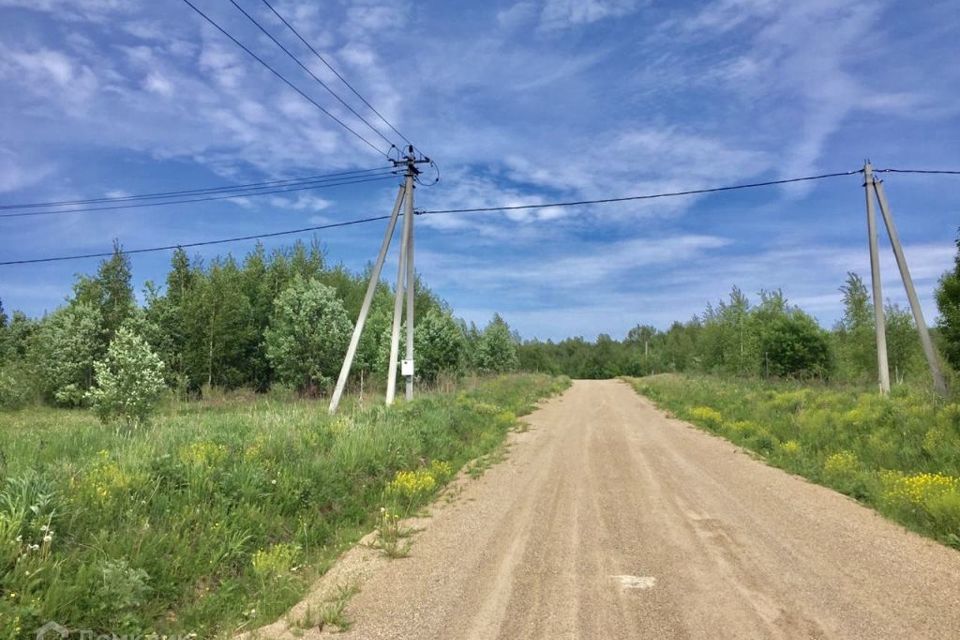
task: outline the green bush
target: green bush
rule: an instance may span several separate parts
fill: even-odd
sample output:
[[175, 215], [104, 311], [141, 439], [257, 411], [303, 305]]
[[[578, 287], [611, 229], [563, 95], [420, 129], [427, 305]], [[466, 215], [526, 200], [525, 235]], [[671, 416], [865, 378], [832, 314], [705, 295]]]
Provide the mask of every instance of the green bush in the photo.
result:
[[144, 424], [155, 409], [165, 388], [164, 381], [164, 364], [143, 339], [127, 327], [121, 327], [110, 344], [105, 359], [94, 363], [96, 386], [88, 392], [92, 407], [103, 422], [121, 421], [128, 427]]
[[352, 325], [335, 290], [313, 279], [305, 280], [297, 275], [289, 287], [276, 298], [269, 326], [265, 333], [266, 354], [277, 374], [278, 380], [299, 390], [314, 393], [330, 384], [340, 368], [350, 337]]

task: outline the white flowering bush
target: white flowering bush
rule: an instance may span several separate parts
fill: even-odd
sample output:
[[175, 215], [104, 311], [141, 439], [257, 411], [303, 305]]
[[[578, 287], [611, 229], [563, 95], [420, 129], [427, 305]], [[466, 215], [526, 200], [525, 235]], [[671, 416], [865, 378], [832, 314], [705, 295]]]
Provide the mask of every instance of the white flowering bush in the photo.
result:
[[164, 363], [150, 348], [145, 340], [127, 327], [122, 326], [109, 346], [105, 359], [94, 363], [96, 385], [88, 394], [92, 407], [103, 422], [121, 422], [129, 428], [146, 423], [159, 402], [164, 386]]

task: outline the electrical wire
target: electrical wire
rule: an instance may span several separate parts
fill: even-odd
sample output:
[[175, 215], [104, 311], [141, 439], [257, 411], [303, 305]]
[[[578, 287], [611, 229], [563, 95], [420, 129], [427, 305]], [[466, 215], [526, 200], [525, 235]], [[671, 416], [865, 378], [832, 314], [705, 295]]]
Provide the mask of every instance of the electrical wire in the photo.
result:
[[[298, 234], [314, 231], [345, 227], [385, 220], [392, 216], [386, 215], [370, 217], [283, 231], [213, 240], [128, 250], [123, 250], [123, 254], [139, 254], [222, 244]], [[4, 266], [56, 262], [83, 259], [109, 257], [113, 255], [113, 251], [105, 252], [53, 257], [7, 261], [0, 262], [0, 266]]]
[[809, 181], [852, 175], [862, 173], [862, 169], [852, 171], [840, 172], [810, 176], [728, 186], [631, 196], [611, 198], [524, 205], [481, 207], [456, 209], [430, 210], [422, 210], [417, 213], [423, 215], [523, 210], [613, 203], [712, 193]]
[[252, 192], [241, 192], [193, 198], [155, 202], [139, 202], [130, 204], [90, 207], [75, 209], [18, 212], [0, 214], [0, 218], [26, 217], [93, 212], [151, 207], [222, 200], [265, 195], [279, 194], [366, 183], [386, 180], [394, 178], [395, 174], [391, 171], [384, 175], [334, 182], [322, 182], [318, 184], [295, 185], [289, 188], [281, 188]]
[[419, 174], [415, 175], [414, 178], [418, 184], [428, 187], [436, 185], [440, 180], [440, 171], [438, 166], [433, 160], [429, 160], [429, 165], [433, 168], [435, 172], [435, 176], [432, 182], [423, 182], [420, 178]]
[[278, 78], [345, 129], [378, 153], [389, 158], [388, 154], [367, 139], [321, 105], [270, 65], [222, 27], [189, 0], [182, 0], [210, 24], [247, 53]]
[[960, 171], [956, 170], [931, 170], [909, 169], [873, 169], [874, 173], [892, 173], [915, 174], [929, 174], [952, 175], [960, 175]]
[[[548, 204], [437, 210], [427, 210], [415, 211], [418, 215], [483, 212], [597, 204], [720, 192], [817, 180], [851, 175], [862, 173], [862, 169], [852, 171], [840, 172], [738, 185], [625, 197], [552, 203]], [[129, 254], [147, 253], [175, 249], [214, 245], [249, 240], [281, 236], [355, 225], [388, 219], [391, 216], [377, 216], [324, 225], [284, 231], [183, 244], [170, 245], [125, 251]], [[8, 261], [0, 262], [0, 266], [54, 262], [89, 258], [110, 257], [112, 252]]]
[[278, 12], [268, 0], [261, 0], [285, 26], [333, 73], [352, 91], [354, 95], [358, 98], [375, 114], [409, 145], [414, 144], [405, 136], [389, 121], [348, 82], [306, 39]]
[[288, 49], [241, 6], [234, 0], [230, 0], [231, 4], [272, 41], [290, 58], [346, 108], [392, 148], [396, 145], [345, 101], [331, 88], [312, 71], [294, 54]]
[[10, 204], [0, 205], [0, 210], [29, 209], [37, 208], [70, 206], [111, 202], [121, 202], [145, 199], [151, 199], [177, 197], [259, 188], [264, 188], [284, 186], [291, 186], [329, 179], [364, 174], [393, 169], [389, 167], [377, 167], [377, 168], [357, 170], [295, 178], [281, 179], [252, 183], [214, 187], [205, 187], [187, 190], [159, 192], [121, 196], [93, 198], [78, 200], [50, 201], [45, 202]]

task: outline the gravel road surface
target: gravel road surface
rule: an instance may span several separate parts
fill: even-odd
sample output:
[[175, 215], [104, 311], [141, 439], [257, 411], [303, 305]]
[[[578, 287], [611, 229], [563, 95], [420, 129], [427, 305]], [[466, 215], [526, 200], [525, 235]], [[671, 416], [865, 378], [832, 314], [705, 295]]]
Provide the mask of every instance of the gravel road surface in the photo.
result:
[[843, 496], [763, 464], [726, 441], [669, 418], [620, 381], [576, 381], [570, 390], [526, 418], [531, 430], [512, 436], [508, 457], [477, 480], [467, 480], [455, 500], [440, 503], [415, 539], [410, 557], [382, 563], [367, 578], [346, 611], [353, 624], [345, 638], [509, 639], [728, 638], [960, 638], [960, 553], [912, 534]]

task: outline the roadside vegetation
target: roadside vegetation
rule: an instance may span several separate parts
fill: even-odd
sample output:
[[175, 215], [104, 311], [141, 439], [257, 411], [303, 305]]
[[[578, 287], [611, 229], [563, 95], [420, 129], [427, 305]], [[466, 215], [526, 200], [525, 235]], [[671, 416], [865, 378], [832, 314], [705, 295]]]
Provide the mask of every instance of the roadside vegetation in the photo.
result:
[[100, 424], [93, 413], [39, 406], [0, 414], [0, 449], [3, 453], [0, 486], [0, 638], [32, 637], [34, 630], [50, 619], [72, 628], [119, 634], [195, 634], [205, 638], [253, 628], [281, 616], [342, 549], [377, 527], [385, 512], [406, 515], [426, 505], [465, 462], [496, 450], [519, 416], [531, 410], [537, 400], [566, 388], [567, 380], [540, 375], [511, 375], [463, 383], [459, 393], [430, 395], [393, 407], [353, 408], [342, 416], [328, 417], [325, 404], [281, 392], [263, 395], [242, 393], [162, 406], [149, 426], [117, 432]]
[[[141, 305], [134, 294], [130, 261], [118, 245], [93, 275], [79, 275], [64, 305], [39, 319], [0, 309], [0, 639], [29, 638], [47, 621], [104, 634], [226, 636], [272, 621], [285, 611], [344, 548], [376, 528], [386, 554], [404, 556], [408, 544], [398, 522], [421, 509], [470, 459], [489, 460], [522, 413], [567, 384], [561, 378], [544, 375], [504, 375], [517, 368], [516, 338], [498, 315], [482, 330], [461, 320], [418, 279], [415, 288], [418, 322], [415, 328], [418, 399], [386, 409], [379, 403], [387, 370], [393, 292], [385, 285], [378, 286], [340, 416], [328, 418], [325, 400], [339, 369], [366, 286], [367, 275], [328, 265], [318, 245], [297, 244], [268, 253], [260, 244], [239, 261], [229, 255], [205, 261], [176, 250], [163, 285], [146, 284]], [[342, 627], [348, 591], [318, 614], [327, 623]]]
[[637, 390], [677, 416], [761, 455], [770, 463], [851, 496], [912, 529], [960, 549], [960, 402], [939, 400], [930, 391], [899, 385], [886, 399], [871, 389], [782, 382], [765, 382], [667, 374], [629, 380]]
[[886, 326], [893, 389], [889, 397], [882, 397], [876, 388], [877, 366], [873, 316], [867, 289], [861, 278], [852, 272], [840, 289], [844, 306], [843, 316], [831, 331], [822, 330], [808, 315], [786, 303], [779, 294], [760, 293], [760, 303], [755, 306], [736, 288], [729, 298], [686, 324], [676, 323], [665, 333], [639, 326], [628, 339], [637, 378], [628, 378], [637, 390], [677, 416], [762, 455], [768, 462], [854, 497], [900, 523], [960, 549], [960, 398], [955, 371], [960, 365], [960, 237], [955, 267], [941, 276], [936, 292], [939, 315], [935, 337], [953, 390], [950, 398], [935, 396], [911, 315], [893, 305], [887, 305]]

